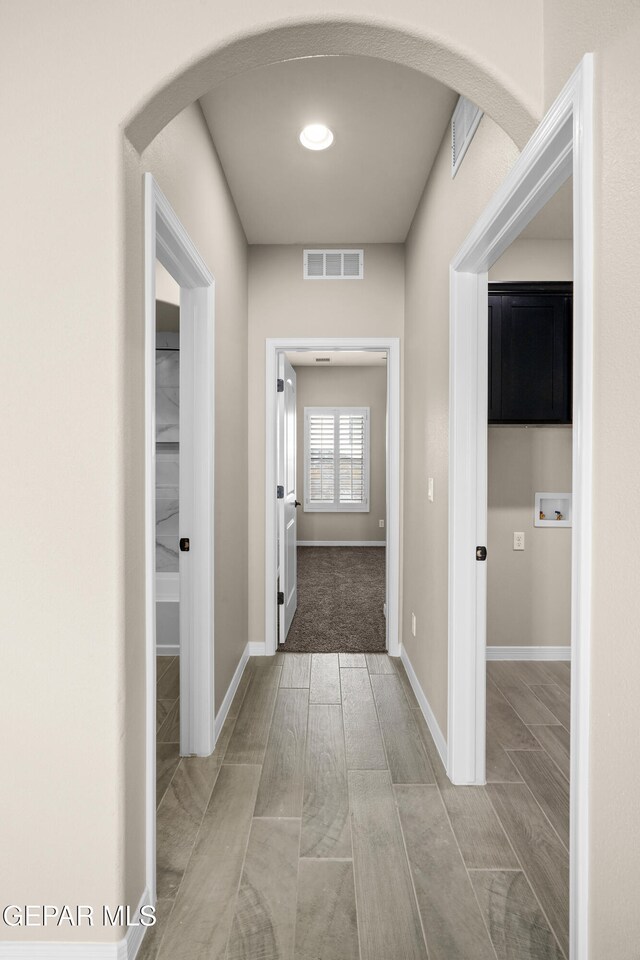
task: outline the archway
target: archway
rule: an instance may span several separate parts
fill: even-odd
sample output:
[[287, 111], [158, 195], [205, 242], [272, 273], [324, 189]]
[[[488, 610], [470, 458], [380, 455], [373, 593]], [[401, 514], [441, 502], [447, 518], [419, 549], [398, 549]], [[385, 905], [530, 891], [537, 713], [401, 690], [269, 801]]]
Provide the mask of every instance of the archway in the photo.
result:
[[[165, 80], [134, 109], [124, 123], [126, 184], [125, 207], [127, 211], [124, 272], [127, 278], [127, 313], [130, 321], [140, 309], [142, 273], [139, 257], [140, 235], [135, 212], [141, 208], [142, 173], [144, 166], [141, 155], [165, 126], [184, 109], [213, 87], [236, 74], [277, 62], [317, 56], [366, 56], [394, 62], [423, 73], [467, 96], [479, 105], [520, 147], [526, 142], [539, 118], [536, 104], [514, 83], [508, 83], [483, 51], [475, 54], [461, 42], [446, 42], [442, 35], [380, 19], [375, 22], [355, 18], [329, 21], [309, 19], [249, 26], [243, 34], [224, 37], [214, 46]], [[153, 890], [151, 843], [147, 829], [147, 886]], [[133, 383], [140, 373], [130, 358], [128, 372]], [[134, 514], [140, 506], [137, 491], [131, 494]], [[136, 437], [131, 436], [129, 451], [135, 458]]]
[[217, 84], [236, 74], [275, 62], [314, 56], [360, 55], [393, 61], [426, 74], [473, 100], [505, 130], [520, 148], [525, 144], [541, 115], [541, 108], [513, 84], [509, 84], [483, 56], [453, 42], [447, 45], [435, 32], [431, 35], [417, 28], [413, 31], [393, 23], [372, 22], [361, 18], [326, 21], [305, 18], [283, 25], [271, 23], [247, 29], [243, 36], [223, 39], [210, 50], [148, 95], [124, 121], [125, 135], [140, 154], [167, 123], [183, 109]]

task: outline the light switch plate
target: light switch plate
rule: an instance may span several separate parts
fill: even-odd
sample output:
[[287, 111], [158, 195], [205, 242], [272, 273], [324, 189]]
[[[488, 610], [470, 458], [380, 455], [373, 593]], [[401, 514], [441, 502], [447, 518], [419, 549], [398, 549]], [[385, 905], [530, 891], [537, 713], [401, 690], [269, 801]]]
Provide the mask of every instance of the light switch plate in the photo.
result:
[[433, 503], [434, 500], [434, 481], [432, 477], [428, 477], [428, 500]]

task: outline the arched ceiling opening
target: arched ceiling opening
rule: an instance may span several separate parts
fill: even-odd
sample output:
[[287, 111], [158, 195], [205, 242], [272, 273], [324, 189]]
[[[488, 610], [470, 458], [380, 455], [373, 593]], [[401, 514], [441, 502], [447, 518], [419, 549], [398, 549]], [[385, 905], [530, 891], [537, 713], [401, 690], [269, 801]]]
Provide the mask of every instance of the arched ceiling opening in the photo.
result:
[[306, 57], [340, 55], [373, 57], [410, 67], [467, 96], [476, 103], [502, 127], [520, 148], [526, 142], [540, 116], [541, 106], [514, 74], [510, 77], [496, 65], [493, 54], [495, 47], [484, 42], [483, 52], [476, 52], [465, 42], [452, 36], [444, 37], [435, 27], [432, 33], [417, 25], [398, 24], [390, 20], [357, 17], [329, 20], [309, 16], [299, 20], [290, 18], [284, 23], [249, 24], [240, 35], [220, 38], [217, 44], [159, 83], [157, 88], [132, 113], [125, 123], [125, 133], [136, 150], [141, 153], [166, 124], [184, 108], [230, 77], [269, 64]]

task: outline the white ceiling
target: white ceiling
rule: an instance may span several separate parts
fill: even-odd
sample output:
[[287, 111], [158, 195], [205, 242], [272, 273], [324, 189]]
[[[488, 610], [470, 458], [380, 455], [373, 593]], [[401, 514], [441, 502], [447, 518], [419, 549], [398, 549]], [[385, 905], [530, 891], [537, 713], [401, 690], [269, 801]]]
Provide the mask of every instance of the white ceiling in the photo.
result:
[[[454, 92], [422, 74], [399, 65], [368, 57], [310, 57], [271, 65], [229, 79], [202, 98], [201, 105], [250, 244], [404, 242], [429, 173], [458, 97]], [[308, 151], [297, 142], [300, 130], [310, 122], [324, 122], [334, 131], [335, 141], [327, 151]]]
[[[285, 355], [294, 367], [307, 366], [312, 366], [320, 368], [326, 368], [332, 366], [385, 366], [387, 359], [386, 352], [376, 351], [354, 351], [287, 351]], [[329, 358], [329, 362], [317, 362], [317, 358]]]

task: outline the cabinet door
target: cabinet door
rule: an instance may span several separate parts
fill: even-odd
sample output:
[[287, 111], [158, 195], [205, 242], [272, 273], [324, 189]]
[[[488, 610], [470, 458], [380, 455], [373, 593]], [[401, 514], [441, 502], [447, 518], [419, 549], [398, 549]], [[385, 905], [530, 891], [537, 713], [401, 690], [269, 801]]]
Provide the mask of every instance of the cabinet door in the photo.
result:
[[502, 417], [502, 371], [501, 348], [501, 313], [502, 295], [489, 295], [489, 310], [488, 319], [489, 341], [489, 361], [488, 380], [489, 386], [488, 409], [488, 416], [489, 422], [501, 421]]
[[565, 295], [532, 294], [504, 295], [500, 296], [499, 315], [496, 306], [490, 303], [490, 368], [490, 420], [512, 423], [565, 423], [571, 421], [571, 298]]

